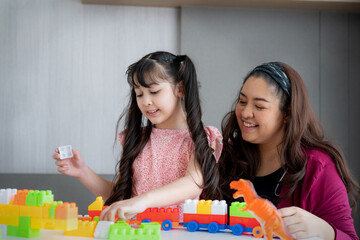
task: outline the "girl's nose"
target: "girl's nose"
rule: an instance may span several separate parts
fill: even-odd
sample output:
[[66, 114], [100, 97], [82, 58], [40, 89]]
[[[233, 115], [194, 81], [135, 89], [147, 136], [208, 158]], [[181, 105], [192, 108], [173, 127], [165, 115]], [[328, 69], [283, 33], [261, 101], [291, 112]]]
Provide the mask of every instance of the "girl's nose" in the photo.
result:
[[143, 103], [145, 106], [149, 106], [152, 105], [152, 100], [150, 96], [145, 96], [144, 94], [143, 99]]

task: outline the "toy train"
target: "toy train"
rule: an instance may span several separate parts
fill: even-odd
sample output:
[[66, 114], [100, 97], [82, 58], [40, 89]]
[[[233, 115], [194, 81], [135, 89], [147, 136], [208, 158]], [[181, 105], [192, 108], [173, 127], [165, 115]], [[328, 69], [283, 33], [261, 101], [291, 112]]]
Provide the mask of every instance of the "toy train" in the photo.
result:
[[177, 208], [172, 209], [170, 208], [156, 208], [148, 209], [141, 213], [137, 214], [135, 223], [138, 225], [145, 222], [156, 222], [160, 223], [163, 230], [167, 231], [174, 227], [183, 226], [190, 232], [194, 232], [200, 229], [206, 229], [211, 233], [215, 233], [225, 229], [230, 229], [234, 235], [251, 234], [256, 238], [260, 238], [264, 235], [260, 224], [252, 214], [248, 212], [242, 211], [246, 206], [246, 202], [233, 202], [229, 208], [229, 215], [228, 212], [228, 207], [225, 201], [211, 200], [186, 200], [184, 204], [183, 220], [180, 222], [180, 214]]

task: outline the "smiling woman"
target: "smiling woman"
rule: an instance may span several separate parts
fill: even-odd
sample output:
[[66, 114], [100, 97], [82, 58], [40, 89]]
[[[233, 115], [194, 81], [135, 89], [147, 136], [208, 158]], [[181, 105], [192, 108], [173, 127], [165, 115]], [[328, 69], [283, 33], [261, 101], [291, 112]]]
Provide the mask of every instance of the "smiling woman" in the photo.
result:
[[288, 65], [283, 63], [272, 62], [263, 64], [255, 68], [246, 76], [232, 111], [225, 116], [222, 125], [224, 141], [224, 150], [220, 162], [221, 189], [226, 200], [232, 201], [232, 192], [228, 186], [231, 181], [243, 178], [252, 181], [258, 195], [271, 201], [277, 206], [285, 224], [294, 238], [300, 238], [319, 237], [323, 239], [358, 239], [355, 232], [349, 201], [354, 208], [359, 194], [359, 185], [352, 177], [341, 151], [331, 143], [324, 140], [322, 127], [316, 118], [310, 106], [304, 82], [298, 73]]

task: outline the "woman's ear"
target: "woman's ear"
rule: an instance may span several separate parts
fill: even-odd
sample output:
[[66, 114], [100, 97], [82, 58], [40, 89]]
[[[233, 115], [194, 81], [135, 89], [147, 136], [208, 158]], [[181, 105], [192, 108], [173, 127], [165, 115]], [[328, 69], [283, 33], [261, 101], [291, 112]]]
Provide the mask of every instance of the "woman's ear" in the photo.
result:
[[177, 97], [181, 98], [185, 96], [185, 92], [183, 80], [182, 80], [177, 84], [176, 89], [176, 91]]
[[284, 118], [284, 123], [287, 123], [289, 119], [290, 115], [290, 111], [291, 111], [290, 107], [289, 107], [286, 112]]

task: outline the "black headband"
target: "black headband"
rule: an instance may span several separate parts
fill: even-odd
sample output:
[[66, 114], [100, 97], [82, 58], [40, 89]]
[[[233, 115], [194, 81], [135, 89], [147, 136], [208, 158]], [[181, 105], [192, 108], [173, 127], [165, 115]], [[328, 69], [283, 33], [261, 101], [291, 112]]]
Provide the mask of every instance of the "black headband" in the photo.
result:
[[268, 62], [270, 63], [265, 63], [256, 67], [253, 71], [253, 72], [257, 71], [261, 71], [266, 73], [272, 77], [275, 81], [281, 88], [286, 94], [286, 95], [290, 97], [291, 95], [291, 87], [290, 82], [284, 71], [283, 67], [278, 63], [276, 62]]

